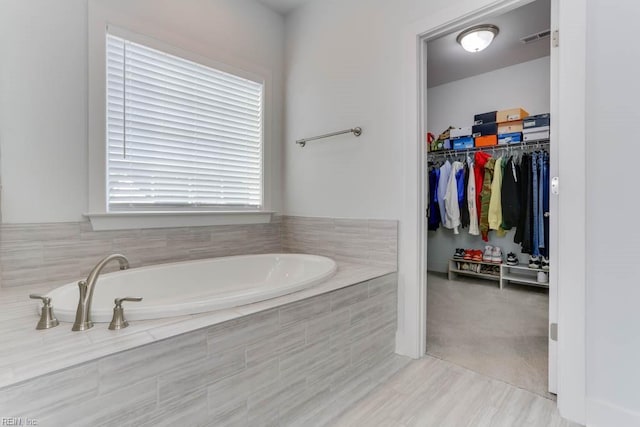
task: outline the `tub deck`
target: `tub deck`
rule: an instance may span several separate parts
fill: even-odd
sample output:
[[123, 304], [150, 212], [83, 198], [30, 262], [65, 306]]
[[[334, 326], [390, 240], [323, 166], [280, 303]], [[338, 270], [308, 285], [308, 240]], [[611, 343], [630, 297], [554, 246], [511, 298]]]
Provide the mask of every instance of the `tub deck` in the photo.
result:
[[[336, 274], [324, 282], [309, 289], [248, 305], [208, 313], [144, 321], [131, 321], [128, 328], [117, 331], [109, 331], [106, 324], [97, 324], [90, 330], [83, 332], [71, 332], [71, 323], [62, 323], [56, 328], [40, 331], [34, 330], [38, 319], [34, 312], [34, 301], [28, 298], [29, 293], [45, 293], [58, 286], [28, 286], [0, 289], [0, 333], [3, 343], [3, 354], [0, 360], [0, 388], [5, 387], [73, 366], [156, 341], [165, 339], [199, 329], [329, 292], [394, 272], [395, 268], [342, 262], [337, 261], [338, 267]], [[55, 315], [55, 300], [53, 304]]]

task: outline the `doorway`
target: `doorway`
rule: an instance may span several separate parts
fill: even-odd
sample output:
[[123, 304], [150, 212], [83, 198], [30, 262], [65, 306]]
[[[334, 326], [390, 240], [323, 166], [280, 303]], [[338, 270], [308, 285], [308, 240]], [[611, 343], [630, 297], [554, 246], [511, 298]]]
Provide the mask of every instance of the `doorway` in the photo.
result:
[[[548, 117], [551, 110], [551, 74], [555, 62], [551, 48], [551, 0], [538, 0], [478, 19], [452, 24], [423, 40], [423, 59], [420, 71], [424, 83], [423, 130], [429, 133], [425, 164], [426, 208], [425, 259], [427, 288], [426, 353], [549, 398], [556, 392], [556, 344], [549, 334], [549, 325], [556, 318], [555, 289], [557, 284], [550, 259], [557, 259], [553, 246], [557, 241], [556, 228], [551, 227], [557, 203], [551, 203], [549, 184], [552, 171], [557, 171], [557, 158], [553, 158], [553, 144]], [[483, 52], [469, 53], [464, 51], [455, 38], [464, 30], [479, 24], [491, 24], [497, 33], [494, 43]], [[482, 204], [483, 182], [476, 182], [477, 199], [473, 196], [477, 221], [471, 221], [469, 174], [483, 180], [485, 164], [475, 161], [480, 157], [490, 160], [492, 177], [488, 184], [492, 207]], [[500, 197], [503, 176], [508, 171], [519, 191]], [[503, 206], [511, 202], [510, 221], [503, 221], [501, 199]], [[523, 118], [534, 116], [524, 121], [533, 128], [523, 129]], [[493, 218], [488, 217], [487, 210], [492, 210]], [[535, 179], [535, 198], [532, 193]]]

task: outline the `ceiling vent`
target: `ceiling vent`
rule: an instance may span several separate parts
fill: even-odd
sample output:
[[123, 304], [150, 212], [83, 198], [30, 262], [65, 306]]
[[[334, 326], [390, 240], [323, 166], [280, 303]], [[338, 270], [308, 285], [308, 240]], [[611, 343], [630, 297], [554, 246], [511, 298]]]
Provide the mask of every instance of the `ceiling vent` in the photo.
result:
[[524, 44], [527, 44], [535, 42], [541, 40], [549, 38], [550, 36], [551, 31], [549, 29], [523, 37], [519, 40]]

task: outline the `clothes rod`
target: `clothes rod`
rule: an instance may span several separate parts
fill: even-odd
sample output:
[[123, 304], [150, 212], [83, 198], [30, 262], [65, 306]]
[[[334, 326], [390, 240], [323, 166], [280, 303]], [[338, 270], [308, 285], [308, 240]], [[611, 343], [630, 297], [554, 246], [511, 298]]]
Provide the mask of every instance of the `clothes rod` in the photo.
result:
[[362, 127], [355, 127], [355, 128], [344, 130], [313, 137], [301, 139], [296, 141], [301, 147], [305, 147], [306, 143], [312, 141], [325, 138], [336, 136], [349, 133], [353, 133], [358, 138], [362, 133]]
[[493, 146], [479, 147], [455, 150], [441, 150], [429, 152], [426, 153], [428, 159], [443, 157], [455, 157], [482, 151], [495, 151], [497, 150], [510, 151], [526, 149], [533, 149], [542, 148], [549, 145], [550, 141], [548, 140], [542, 140], [512, 144], [497, 145]]

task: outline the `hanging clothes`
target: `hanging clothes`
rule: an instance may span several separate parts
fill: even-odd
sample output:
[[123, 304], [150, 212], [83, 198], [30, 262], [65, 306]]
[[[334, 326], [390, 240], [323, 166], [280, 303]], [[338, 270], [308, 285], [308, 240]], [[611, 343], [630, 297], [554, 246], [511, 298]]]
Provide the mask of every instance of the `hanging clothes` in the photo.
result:
[[488, 242], [489, 223], [489, 207], [491, 196], [491, 187], [495, 164], [495, 159], [489, 157], [484, 167], [484, 178], [481, 195], [481, 209], [480, 228], [482, 239], [486, 242]]
[[439, 168], [432, 168], [429, 172], [429, 198], [428, 221], [428, 229], [433, 231], [438, 229], [441, 221], [440, 216], [440, 212], [437, 195], [438, 183], [440, 172]]
[[453, 227], [449, 227], [446, 219], [445, 196], [447, 189], [449, 179], [451, 172], [451, 163], [447, 160], [440, 168], [438, 183], [437, 194], [438, 202], [440, 213], [441, 224], [448, 229]]
[[473, 162], [469, 156], [468, 159], [468, 167], [469, 171], [468, 176], [469, 179], [467, 187], [467, 196], [469, 216], [470, 221], [469, 226], [469, 234], [474, 235], [479, 235], [480, 233], [479, 229], [478, 212], [477, 208], [475, 172], [475, 166]]
[[545, 215], [549, 212], [549, 197], [550, 175], [550, 160], [549, 153], [544, 152], [544, 157], [543, 182], [542, 184], [543, 192], [543, 222], [544, 230], [543, 234], [544, 240], [544, 249], [540, 251], [542, 255], [549, 258], [549, 249], [550, 245], [549, 234], [549, 217]]
[[451, 167], [449, 181], [445, 195], [445, 202], [446, 220], [442, 222], [446, 228], [450, 228], [454, 230], [454, 234], [459, 234], [459, 228], [461, 223], [460, 219], [460, 215], [458, 195], [458, 174], [463, 168], [463, 164], [455, 160]]
[[480, 151], [475, 153], [475, 167], [474, 171], [475, 175], [476, 191], [476, 204], [478, 221], [480, 224], [482, 213], [482, 203], [481, 196], [483, 188], [485, 168], [486, 163], [491, 157], [488, 153]]
[[540, 256], [539, 247], [539, 232], [540, 230], [539, 223], [542, 219], [539, 208], [539, 153], [534, 152], [531, 157], [532, 161], [531, 167], [532, 173], [532, 246], [531, 251], [533, 256]]
[[502, 185], [501, 201], [502, 207], [502, 228], [505, 230], [509, 230], [517, 226], [520, 213], [520, 193], [519, 189], [520, 171], [520, 166], [515, 163], [513, 157], [510, 157], [506, 163], [503, 176]]
[[523, 154], [521, 162], [521, 176], [519, 190], [520, 188], [520, 214], [518, 220], [518, 224], [514, 238], [514, 242], [520, 244], [523, 253], [531, 254], [532, 248], [531, 238], [532, 218], [532, 199], [531, 166], [531, 156], [528, 154]]
[[496, 230], [499, 237], [504, 237], [507, 233], [501, 228], [502, 222], [502, 196], [501, 192], [502, 188], [503, 158], [499, 157], [495, 162], [493, 178], [491, 186], [491, 196], [489, 206], [489, 211], [488, 215], [489, 227], [490, 230]]
[[467, 161], [463, 170], [464, 178], [462, 183], [462, 187], [458, 186], [459, 196], [459, 200], [461, 200], [460, 208], [461, 216], [461, 228], [466, 228], [470, 226], [470, 217], [468, 203], [467, 191], [470, 173], [473, 173], [469, 169], [469, 164]]

